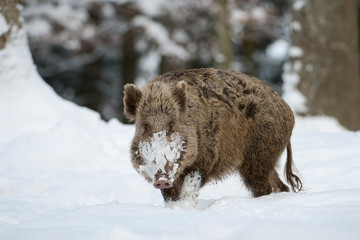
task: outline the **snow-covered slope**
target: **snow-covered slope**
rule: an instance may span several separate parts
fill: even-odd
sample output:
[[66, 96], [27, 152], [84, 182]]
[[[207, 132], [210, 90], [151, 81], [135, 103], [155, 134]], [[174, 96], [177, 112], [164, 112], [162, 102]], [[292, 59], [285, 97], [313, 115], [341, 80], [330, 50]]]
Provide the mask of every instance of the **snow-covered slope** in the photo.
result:
[[0, 53], [0, 239], [54, 240], [59, 239], [73, 240], [111, 239], [253, 239], [360, 239], [360, 132], [349, 132], [340, 127], [334, 120], [326, 118], [298, 118], [292, 141], [295, 162], [301, 174], [305, 187], [305, 192], [275, 194], [255, 199], [249, 196], [238, 176], [233, 176], [221, 183], [209, 185], [201, 190], [198, 207], [189, 209], [176, 206], [171, 208], [164, 205], [159, 191], [145, 181], [132, 167], [129, 160], [129, 146], [134, 130], [133, 126], [123, 125], [116, 120], [104, 123], [97, 114], [61, 99], [39, 77], [31, 60], [22, 32]]

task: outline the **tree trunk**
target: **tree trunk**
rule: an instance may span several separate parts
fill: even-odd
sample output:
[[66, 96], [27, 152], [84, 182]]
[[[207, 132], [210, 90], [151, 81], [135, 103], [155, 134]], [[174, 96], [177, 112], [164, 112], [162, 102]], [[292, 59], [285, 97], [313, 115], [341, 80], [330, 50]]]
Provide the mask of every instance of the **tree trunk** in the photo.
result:
[[306, 98], [308, 114], [313, 115], [328, 115], [337, 118], [342, 125], [351, 130], [360, 130], [360, 86], [358, 52], [358, 43], [357, 0], [329, 0], [325, 1], [313, 0], [295, 0], [293, 3], [291, 40], [293, 47], [289, 49], [293, 64], [297, 61], [299, 80], [298, 88]]
[[231, 30], [228, 23], [229, 15], [227, 0], [216, 0], [216, 2], [218, 6], [218, 12], [216, 22], [217, 39], [219, 51], [218, 50], [219, 54], [220, 55], [216, 56], [216, 60], [218, 67], [228, 69], [226, 68], [231, 68], [232, 61], [233, 57], [233, 49], [231, 35]]
[[11, 32], [13, 31], [14, 27], [18, 27], [19, 29], [22, 25], [21, 24], [20, 17], [20, 13], [17, 7], [19, 1], [15, 0], [0, 0], [0, 17], [2, 16], [3, 18], [6, 22], [9, 27], [5, 32], [0, 32], [0, 49], [1, 49], [5, 48], [6, 44], [11, 36]]
[[[129, 30], [129, 31], [125, 33], [123, 37], [122, 50], [123, 55], [122, 60], [122, 83], [120, 87], [122, 89], [123, 89], [125, 84], [132, 83], [136, 82], [135, 81], [137, 64], [137, 56], [135, 46], [135, 33], [133, 30]], [[124, 123], [129, 123], [127, 119], [125, 117], [123, 113], [124, 106], [122, 101], [123, 97], [123, 92], [121, 89], [121, 110], [120, 121]]]

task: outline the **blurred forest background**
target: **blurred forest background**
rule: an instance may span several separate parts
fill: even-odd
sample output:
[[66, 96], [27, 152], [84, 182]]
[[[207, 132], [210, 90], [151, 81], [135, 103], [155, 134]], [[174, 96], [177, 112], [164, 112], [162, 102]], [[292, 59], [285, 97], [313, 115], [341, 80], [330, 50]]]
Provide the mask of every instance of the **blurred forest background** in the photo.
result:
[[[315, 76], [310, 85], [303, 84], [298, 86], [307, 100], [308, 106], [294, 109], [300, 113], [327, 114], [337, 117], [341, 123], [354, 130], [360, 129], [360, 110], [351, 111], [350, 124], [340, 119], [345, 113], [330, 113], [322, 106], [314, 109], [308, 104], [312, 101], [318, 104], [318, 93], [311, 90], [322, 84], [319, 78], [330, 79], [326, 74], [335, 75], [328, 69], [335, 69], [339, 61], [344, 62], [345, 68], [335, 70], [342, 76], [346, 71], [352, 80], [344, 91], [350, 96], [350, 103], [360, 103], [360, 96], [358, 36], [358, 0], [329, 0], [325, 1], [311, 0], [140, 0], [114, 0], [110, 1], [90, 0], [19, 0], [24, 7], [22, 12], [32, 54], [40, 74], [55, 90], [61, 96], [78, 104], [98, 111], [105, 120], [116, 117], [125, 123], [122, 113], [122, 94], [124, 84], [134, 82], [139, 85], [161, 73], [172, 70], [205, 67], [228, 68], [254, 75], [268, 83], [278, 92], [282, 93], [284, 77], [288, 82], [285, 88], [299, 83], [299, 77], [308, 79]], [[329, 37], [345, 36], [345, 39], [335, 40], [340, 44], [328, 44], [334, 41], [311, 25], [320, 14], [319, 27], [333, 34]], [[333, 45], [339, 53], [339, 46], [343, 55], [333, 56], [325, 55]], [[305, 51], [313, 52], [321, 49], [321, 60], [317, 59]], [[333, 86], [344, 85], [342, 77], [338, 78], [338, 83], [330, 82]], [[335, 61], [326, 60], [321, 67], [316, 63], [328, 58]], [[334, 25], [331, 18], [339, 24], [337, 29], [331, 29]], [[304, 65], [298, 58], [305, 58], [309, 64]], [[319, 14], [328, 5], [329, 13]], [[313, 72], [325, 69], [320, 77]], [[339, 105], [335, 106], [330, 101], [330, 108], [344, 108]], [[346, 61], [347, 55], [351, 55], [352, 59]], [[310, 7], [304, 7], [308, 2], [312, 3]], [[326, 94], [320, 95], [322, 99], [327, 98]], [[347, 43], [348, 39], [353, 39], [351, 44]], [[356, 91], [350, 94], [349, 88]], [[315, 39], [307, 38], [312, 34]], [[344, 98], [344, 92], [338, 97]], [[305, 26], [309, 31], [303, 32]], [[344, 34], [338, 31], [349, 31]], [[317, 38], [321, 43], [315, 43]], [[351, 20], [353, 24], [346, 23]], [[349, 108], [349, 102], [345, 102]]]

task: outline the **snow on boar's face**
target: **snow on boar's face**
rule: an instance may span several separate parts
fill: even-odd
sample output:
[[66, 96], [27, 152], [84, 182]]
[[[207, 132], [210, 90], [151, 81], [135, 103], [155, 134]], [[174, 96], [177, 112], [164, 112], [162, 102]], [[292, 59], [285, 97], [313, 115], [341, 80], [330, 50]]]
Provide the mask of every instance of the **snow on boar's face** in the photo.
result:
[[138, 89], [134, 84], [127, 84], [124, 89], [124, 108], [125, 116], [132, 121], [136, 121], [136, 130], [131, 149], [131, 160], [136, 170], [157, 188], [161, 189], [171, 187], [173, 182], [179, 175], [181, 171], [180, 169], [184, 169], [183, 159], [187, 149], [187, 137], [183, 124], [186, 113], [186, 83], [182, 81], [171, 87], [169, 84], [162, 82], [152, 82], [145, 86], [143, 92]]

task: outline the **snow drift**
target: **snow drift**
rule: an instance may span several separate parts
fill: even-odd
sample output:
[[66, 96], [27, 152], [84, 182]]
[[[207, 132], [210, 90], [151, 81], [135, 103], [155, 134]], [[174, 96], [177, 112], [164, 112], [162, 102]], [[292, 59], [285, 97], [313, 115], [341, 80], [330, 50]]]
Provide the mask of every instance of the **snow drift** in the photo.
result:
[[132, 167], [129, 158], [129, 149], [134, 127], [123, 125], [115, 119], [107, 123], [102, 121], [97, 113], [75, 105], [60, 98], [40, 78], [31, 59], [24, 34], [21, 29], [5, 49], [0, 50], [0, 239], [19, 239], [149, 239], [289, 239], [358, 239], [360, 232], [360, 132], [350, 132], [343, 129], [334, 120], [322, 117], [316, 118], [298, 118], [292, 141], [294, 158], [303, 179], [306, 190], [302, 193], [289, 193], [273, 194], [255, 199], [250, 197], [237, 176], [230, 177], [222, 183], [208, 185], [201, 190], [197, 207], [189, 209], [175, 205], [171, 207], [164, 205], [160, 192], [142, 178]]

